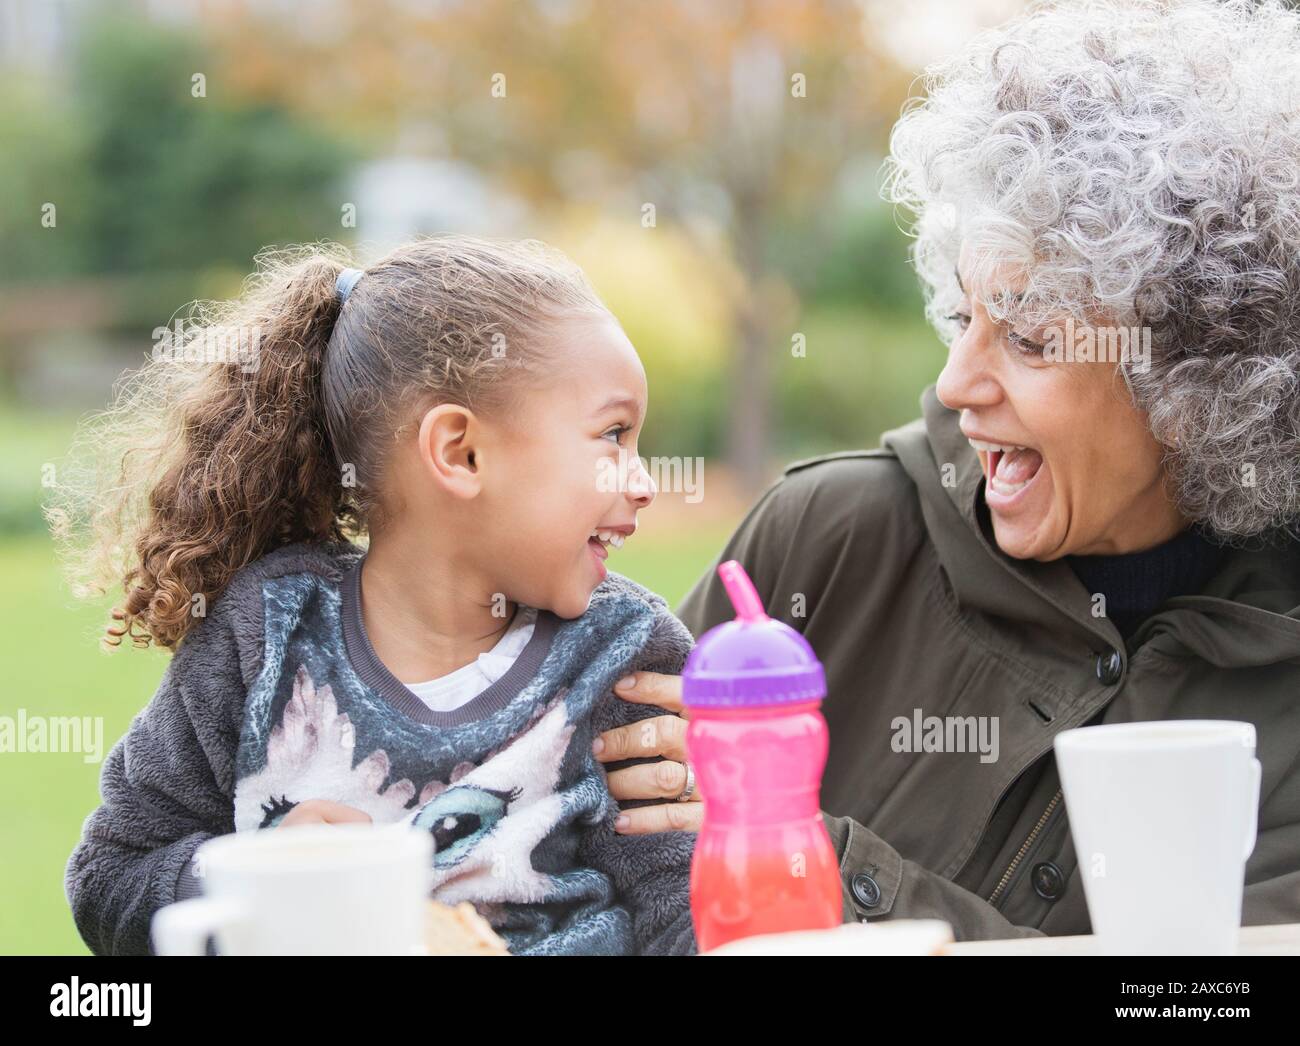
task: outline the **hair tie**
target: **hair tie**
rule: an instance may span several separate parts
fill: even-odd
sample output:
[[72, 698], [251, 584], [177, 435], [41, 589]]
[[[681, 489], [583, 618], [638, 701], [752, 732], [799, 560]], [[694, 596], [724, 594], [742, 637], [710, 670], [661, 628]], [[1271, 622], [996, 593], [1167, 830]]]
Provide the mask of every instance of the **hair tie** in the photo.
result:
[[353, 288], [363, 274], [363, 270], [354, 268], [345, 268], [339, 275], [336, 281], [336, 292], [341, 304], [345, 303]]

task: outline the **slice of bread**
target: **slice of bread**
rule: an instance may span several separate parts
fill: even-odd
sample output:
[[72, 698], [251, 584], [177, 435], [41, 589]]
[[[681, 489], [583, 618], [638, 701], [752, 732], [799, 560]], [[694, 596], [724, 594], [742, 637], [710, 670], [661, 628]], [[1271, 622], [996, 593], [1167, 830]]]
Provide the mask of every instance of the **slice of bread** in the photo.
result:
[[505, 943], [469, 901], [463, 901], [453, 906], [431, 899], [428, 903], [425, 926], [425, 938], [427, 955], [510, 955]]

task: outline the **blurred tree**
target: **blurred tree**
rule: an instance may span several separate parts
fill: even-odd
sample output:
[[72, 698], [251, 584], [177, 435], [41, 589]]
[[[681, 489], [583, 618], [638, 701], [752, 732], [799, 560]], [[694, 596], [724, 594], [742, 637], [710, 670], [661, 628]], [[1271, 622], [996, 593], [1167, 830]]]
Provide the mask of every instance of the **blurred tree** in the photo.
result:
[[338, 5], [305, 33], [284, 14], [240, 8], [230, 15], [222, 50], [241, 89], [366, 127], [368, 131], [466, 158], [536, 201], [599, 202], [647, 229], [673, 222], [711, 251], [721, 229], [740, 280], [729, 284], [732, 341], [727, 457], [750, 487], [762, 482], [769, 457], [774, 357], [790, 351], [794, 277], [818, 253], [827, 225], [814, 219], [844, 164], [866, 152], [880, 152], [911, 78], [864, 32], [860, 6], [848, 0], [675, 2], [652, 4], [592, 3], [564, 0], [450, 2], [421, 6], [395, 0]]
[[163, 324], [179, 306], [201, 293], [232, 291], [263, 245], [339, 237], [338, 187], [356, 151], [334, 130], [315, 127], [285, 109], [232, 96], [209, 78], [206, 97], [192, 93], [192, 75], [212, 67], [211, 59], [193, 39], [174, 30], [135, 19], [93, 17], [78, 27], [72, 77], [64, 84], [19, 78], [8, 84], [0, 131], [8, 148], [0, 158], [1, 230], [8, 249], [0, 255], [0, 281], [10, 285], [0, 297], [0, 372], [12, 380], [16, 345], [57, 330], [114, 327], [133, 332]]
[[[255, 252], [267, 243], [313, 239], [338, 233], [337, 189], [351, 155], [336, 137], [270, 105], [233, 97], [211, 73], [212, 60], [192, 38], [150, 23], [98, 19], [90, 22], [80, 40], [75, 87], [77, 104], [87, 129], [84, 158], [89, 195], [82, 205], [92, 267], [99, 271], [195, 270], [224, 263], [246, 271]], [[204, 74], [203, 93], [196, 97], [192, 77]]]
[[0, 140], [6, 145], [0, 157], [0, 196], [5, 205], [0, 210], [0, 237], [7, 247], [0, 255], [0, 281], [36, 280], [85, 271], [88, 265], [86, 238], [77, 230], [87, 187], [84, 165], [85, 128], [74, 107], [29, 77], [9, 74], [0, 86], [6, 102], [0, 109]]

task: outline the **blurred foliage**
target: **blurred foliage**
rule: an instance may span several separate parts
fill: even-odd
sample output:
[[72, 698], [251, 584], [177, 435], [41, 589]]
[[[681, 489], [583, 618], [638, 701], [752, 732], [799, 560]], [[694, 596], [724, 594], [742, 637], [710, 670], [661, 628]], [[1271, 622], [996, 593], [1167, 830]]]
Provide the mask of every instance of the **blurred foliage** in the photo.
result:
[[90, 260], [98, 269], [124, 271], [191, 269], [224, 261], [247, 268], [253, 254], [268, 241], [295, 242], [337, 233], [339, 188], [350, 155], [337, 139], [277, 108], [244, 100], [231, 105], [216, 87], [204, 97], [192, 96], [191, 77], [211, 61], [192, 40], [140, 23], [99, 22], [83, 39], [75, 83], [89, 130], [85, 141], [90, 190], [86, 205]]
[[[818, 241], [816, 250], [809, 251], [800, 265], [790, 265], [796, 285], [805, 297], [822, 304], [833, 303], [848, 307], [868, 308], [922, 320], [924, 303], [918, 281], [908, 256], [909, 239], [897, 227], [893, 208], [867, 196], [856, 205], [828, 208], [823, 220], [835, 223]], [[790, 237], [782, 242], [799, 243], [798, 238]]]
[[[778, 460], [855, 446], [874, 446], [880, 432], [918, 416], [920, 392], [941, 369], [946, 352], [923, 318], [921, 292], [908, 265], [907, 242], [885, 206], [870, 202], [858, 214], [848, 213], [826, 234], [826, 250], [804, 258], [794, 254], [782, 261], [795, 272], [803, 272], [804, 293], [793, 306], [792, 330], [773, 334], [766, 350], [773, 363], [773, 451]], [[644, 361], [650, 381], [650, 408], [641, 441], [643, 455], [721, 455], [724, 445], [725, 413], [720, 409], [732, 396], [727, 367], [731, 327], [717, 282], [725, 261], [701, 256], [698, 242], [666, 228], [649, 237], [607, 217], [597, 220], [567, 212], [546, 235], [587, 269], [603, 298], [617, 316]], [[804, 335], [806, 355], [792, 353], [794, 333]], [[809, 239], [783, 241], [790, 252]]]
[[915, 419], [920, 413], [920, 394], [942, 368], [947, 352], [930, 328], [909, 315], [865, 309], [855, 305], [818, 304], [806, 309], [797, 324], [806, 341], [804, 357], [794, 356], [788, 346], [777, 370], [777, 458], [782, 461], [837, 450], [876, 446], [881, 432]]
[[806, 0], [800, 3], [525, 4], [502, 0], [417, 6], [395, 0], [343, 3], [314, 34], [295, 33], [278, 10], [249, 10], [223, 27], [231, 39], [245, 42], [228, 73], [242, 89], [306, 111], [321, 111], [322, 99], [347, 98], [336, 119], [391, 122], [394, 134], [422, 127], [438, 147], [477, 166], [538, 206], [597, 201], [631, 227], [661, 230], [673, 228], [712, 247], [718, 230], [726, 250], [709, 253], [739, 278], [712, 281], [727, 310], [725, 398], [712, 404], [723, 425], [722, 453], [748, 486], [755, 487], [769, 468], [775, 433], [771, 414], [778, 397], [768, 354], [789, 338], [794, 294], [806, 258], [820, 256], [836, 229], [826, 212], [828, 193], [846, 167], [881, 149], [912, 77], [865, 27], [861, 7], [838, 0]]
[[[10, 71], [0, 82], [6, 104], [0, 107], [0, 139], [5, 145], [0, 161], [0, 195], [6, 203], [0, 210], [0, 235], [7, 249], [0, 251], [0, 278], [7, 282], [45, 279], [87, 272], [92, 268], [89, 257], [90, 243], [85, 233], [76, 231], [79, 217], [84, 217], [88, 188], [83, 110], [72, 102], [52, 98], [42, 83]], [[60, 227], [54, 231], [41, 225], [42, 207], [54, 202]]]
[[[101, 274], [164, 274], [167, 298], [153, 301], [152, 313], [161, 322], [181, 303], [175, 298], [178, 282], [199, 290], [202, 272], [225, 265], [246, 273], [256, 252], [268, 243], [299, 242], [337, 235], [339, 187], [356, 153], [338, 133], [309, 123], [283, 109], [243, 99], [226, 101], [215, 89], [202, 98], [192, 95], [192, 76], [213, 62], [194, 38], [144, 21], [96, 17], [80, 28], [71, 78], [65, 85], [20, 83], [8, 93], [0, 124], [8, 149], [0, 168], [0, 187], [10, 205], [0, 212], [0, 231], [10, 248], [0, 255], [0, 277], [9, 282]], [[38, 219], [45, 202], [57, 206], [56, 228], [43, 228]]]
[[[918, 393], [939, 371], [943, 351], [924, 323], [919, 292], [894, 215], [875, 193], [876, 154], [907, 82], [837, 4], [736, 5], [730, 14], [678, 4], [653, 12], [580, 5], [561, 18], [529, 5], [514, 19], [497, 0], [417, 10], [406, 4], [339, 5], [308, 34], [273, 8], [229, 10], [199, 34], [133, 17], [93, 17], [81, 24], [66, 79], [11, 78], [0, 124], [8, 149], [0, 158], [0, 228], [10, 248], [0, 258], [0, 298], [44, 297], [37, 311], [59, 311], [87, 284], [112, 310], [95, 336], [148, 351], [150, 333], [195, 298], [232, 295], [264, 245], [344, 238], [338, 210], [361, 163], [403, 149], [464, 160], [536, 207], [525, 233], [553, 241], [582, 264], [635, 343], [650, 377], [650, 405], [642, 453], [719, 458], [735, 450], [734, 404], [762, 399], [761, 455], [768, 471], [790, 456], [874, 443], [882, 430], [916, 415]], [[0, 403], [0, 429], [10, 453], [0, 469], [0, 531], [39, 528], [40, 466], [64, 450], [71, 418], [14, 412]], [[0, 332], [0, 377], [55, 347], [49, 336], [16, 347], [8, 329]], [[508, 101], [491, 97], [491, 76], [509, 68]], [[639, 221], [641, 200], [658, 201], [658, 224], [647, 230]], [[57, 229], [42, 228], [38, 217], [44, 202], [58, 205]], [[790, 96], [789, 76], [807, 75], [807, 97]], [[205, 98], [191, 93], [195, 73], [207, 75]], [[794, 334], [806, 338], [806, 357], [790, 353]]]

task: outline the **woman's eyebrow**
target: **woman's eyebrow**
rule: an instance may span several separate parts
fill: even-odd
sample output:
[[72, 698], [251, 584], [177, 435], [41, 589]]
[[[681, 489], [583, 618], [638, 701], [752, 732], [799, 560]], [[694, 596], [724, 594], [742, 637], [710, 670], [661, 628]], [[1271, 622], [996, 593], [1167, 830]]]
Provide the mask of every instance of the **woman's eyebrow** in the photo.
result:
[[[1012, 304], [1016, 304], [1022, 301], [1024, 297], [1023, 292], [1006, 296], [1006, 300]], [[954, 274], [959, 288], [963, 295], [967, 293], [962, 282], [958, 268], [954, 268]]]

